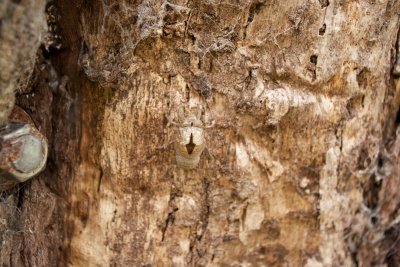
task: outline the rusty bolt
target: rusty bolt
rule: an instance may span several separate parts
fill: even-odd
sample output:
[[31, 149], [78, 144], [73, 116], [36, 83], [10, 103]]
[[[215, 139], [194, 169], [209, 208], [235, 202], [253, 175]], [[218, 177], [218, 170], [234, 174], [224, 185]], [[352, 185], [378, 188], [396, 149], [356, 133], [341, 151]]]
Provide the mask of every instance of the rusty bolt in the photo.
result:
[[[0, 176], [6, 179], [11, 179], [17, 182], [23, 182], [33, 177], [39, 173], [44, 169], [46, 163], [48, 151], [47, 139], [36, 129], [29, 117], [24, 111], [18, 110], [19, 113], [24, 112], [22, 119], [15, 121], [11, 121], [2, 127], [0, 129]], [[26, 121], [28, 117], [30, 121]]]

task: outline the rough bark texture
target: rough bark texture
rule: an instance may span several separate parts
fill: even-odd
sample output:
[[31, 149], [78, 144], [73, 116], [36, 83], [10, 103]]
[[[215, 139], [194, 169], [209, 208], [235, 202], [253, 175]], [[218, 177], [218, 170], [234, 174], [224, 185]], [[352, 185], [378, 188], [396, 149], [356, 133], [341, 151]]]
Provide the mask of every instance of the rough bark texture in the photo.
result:
[[6, 120], [14, 104], [14, 91], [26, 89], [34, 67], [36, 52], [42, 40], [43, 35], [46, 22], [44, 10], [45, 4], [45, 0], [40, 0], [36, 1], [30, 0], [15, 1], [9, 0], [2, 0], [0, 3], [0, 73], [0, 125]]
[[[397, 63], [400, 2], [395, 0], [365, 1], [197, 1], [61, 1], [48, 3], [47, 10], [54, 45], [41, 48], [28, 93], [17, 98], [17, 103], [28, 111], [49, 139], [50, 153], [47, 170], [37, 178], [2, 195], [0, 234], [2, 241], [1, 264], [5, 266], [178, 266], [399, 266], [400, 215], [398, 209], [400, 202], [400, 132], [399, 123], [400, 83], [391, 73]], [[216, 122], [215, 127], [206, 130], [207, 147], [196, 170], [183, 170], [176, 166], [173, 147], [167, 145], [176, 138], [170, 122], [179, 120], [179, 112], [196, 106], [203, 109], [203, 123]], [[25, 18], [44, 16], [39, 10]], [[26, 0], [12, 5], [25, 5]]]

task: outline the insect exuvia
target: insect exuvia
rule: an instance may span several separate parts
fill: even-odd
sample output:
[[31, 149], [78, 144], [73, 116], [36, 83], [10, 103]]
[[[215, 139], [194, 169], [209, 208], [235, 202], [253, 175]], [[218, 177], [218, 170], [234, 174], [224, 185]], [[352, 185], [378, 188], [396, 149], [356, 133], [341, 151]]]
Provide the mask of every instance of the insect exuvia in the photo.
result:
[[178, 166], [184, 169], [192, 169], [196, 168], [200, 160], [201, 155], [206, 146], [204, 129], [209, 127], [204, 127], [203, 123], [201, 120], [201, 110], [198, 108], [191, 108], [189, 116], [183, 117], [182, 111], [180, 115], [182, 122], [177, 124], [173, 123], [178, 127], [177, 134], [177, 139], [174, 144], [176, 161]]

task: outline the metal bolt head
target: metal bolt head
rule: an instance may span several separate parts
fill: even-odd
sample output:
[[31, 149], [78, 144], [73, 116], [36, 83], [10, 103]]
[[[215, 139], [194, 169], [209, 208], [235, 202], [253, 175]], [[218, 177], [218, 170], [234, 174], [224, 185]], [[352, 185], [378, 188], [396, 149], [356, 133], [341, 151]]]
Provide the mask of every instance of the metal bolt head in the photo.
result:
[[16, 182], [23, 182], [33, 177], [39, 173], [44, 169], [46, 163], [48, 151], [48, 146], [46, 138], [40, 133], [30, 121], [26, 123], [16, 122], [10, 122], [6, 125], [0, 128], [0, 175], [3, 179], [0, 180], [13, 180]]
[[31, 135], [20, 136], [19, 140], [22, 144], [17, 160], [13, 161], [13, 166], [19, 171], [23, 173], [30, 173], [34, 171], [43, 162], [44, 158], [41, 140], [35, 136]]

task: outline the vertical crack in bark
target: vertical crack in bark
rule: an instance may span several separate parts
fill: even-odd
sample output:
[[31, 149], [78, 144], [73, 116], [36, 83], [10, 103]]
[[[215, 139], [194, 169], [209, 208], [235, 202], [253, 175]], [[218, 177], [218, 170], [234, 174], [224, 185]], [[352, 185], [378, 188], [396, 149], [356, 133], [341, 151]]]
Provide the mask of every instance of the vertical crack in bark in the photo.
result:
[[355, 267], [359, 267], [359, 262], [357, 256], [359, 255], [357, 254], [358, 248], [356, 250], [349, 252], [351, 253], [350, 256], [351, 254], [351, 259]]
[[396, 126], [400, 125], [400, 107], [399, 107], [396, 115], [395, 124]]
[[161, 241], [163, 242], [165, 239], [165, 235], [168, 228], [170, 224], [172, 224], [174, 221], [174, 214], [177, 210], [178, 212], [178, 208], [174, 208], [171, 212], [169, 212], [166, 221], [165, 219], [165, 224], [162, 230], [162, 237]]
[[318, 56], [313, 54], [312, 56], [311, 54], [310, 61], [311, 65], [310, 70], [312, 74], [312, 79], [314, 82], [317, 78], [316, 69], [318, 58]]
[[19, 190], [18, 191], [18, 196], [17, 209], [21, 210], [24, 203], [25, 188], [24, 186]]
[[99, 168], [100, 172], [98, 181], [97, 192], [100, 192], [101, 186], [102, 181], [104, 173], [102, 168], [101, 167]]
[[[174, 215], [179, 209], [176, 207], [172, 207], [172, 210], [169, 212], [165, 221], [164, 227], [162, 229], [162, 236], [161, 241], [162, 243], [165, 239], [166, 231], [167, 231], [169, 226], [174, 223], [175, 215]], [[169, 205], [171, 207], [174, 200], [177, 195], [177, 192], [173, 191], [172, 191], [170, 196]]]
[[241, 226], [243, 230], [245, 227], [245, 221], [247, 214], [248, 203], [246, 203], [243, 209], [241, 216], [241, 223], [242, 225]]
[[200, 223], [200, 232], [196, 226], [196, 234], [195, 237], [191, 242], [189, 250], [189, 260], [188, 264], [191, 266], [197, 266], [196, 260], [200, 259], [206, 255], [207, 251], [201, 248], [201, 243], [202, 241], [208, 226], [210, 213], [210, 183], [206, 177], [204, 177], [202, 183], [203, 192], [202, 193], [203, 198], [202, 209], [201, 217], [199, 222], [198, 227]]
[[251, 3], [249, 8], [248, 10], [247, 17], [245, 25], [243, 29], [243, 40], [245, 40], [247, 36], [247, 29], [249, 25], [253, 22], [255, 16], [259, 11], [260, 13], [261, 6], [264, 4], [257, 1], [256, 1], [252, 3]]
[[399, 49], [400, 43], [400, 26], [397, 32], [397, 37], [395, 47], [395, 54], [396, 52], [394, 63], [392, 67], [392, 73], [393, 77], [398, 78], [400, 77], [400, 53]]
[[247, 25], [251, 23], [254, 19], [255, 15], [260, 12], [261, 8], [264, 4], [264, 3], [256, 1], [253, 3], [252, 3], [249, 9], [248, 15], [247, 18]]
[[204, 194], [203, 203], [202, 222], [202, 230], [200, 234], [198, 235], [197, 236], [197, 240], [200, 241], [201, 241], [203, 237], [205, 232], [208, 225], [210, 209], [209, 196], [209, 190], [210, 184], [206, 177], [204, 177], [203, 182], [203, 190]]

